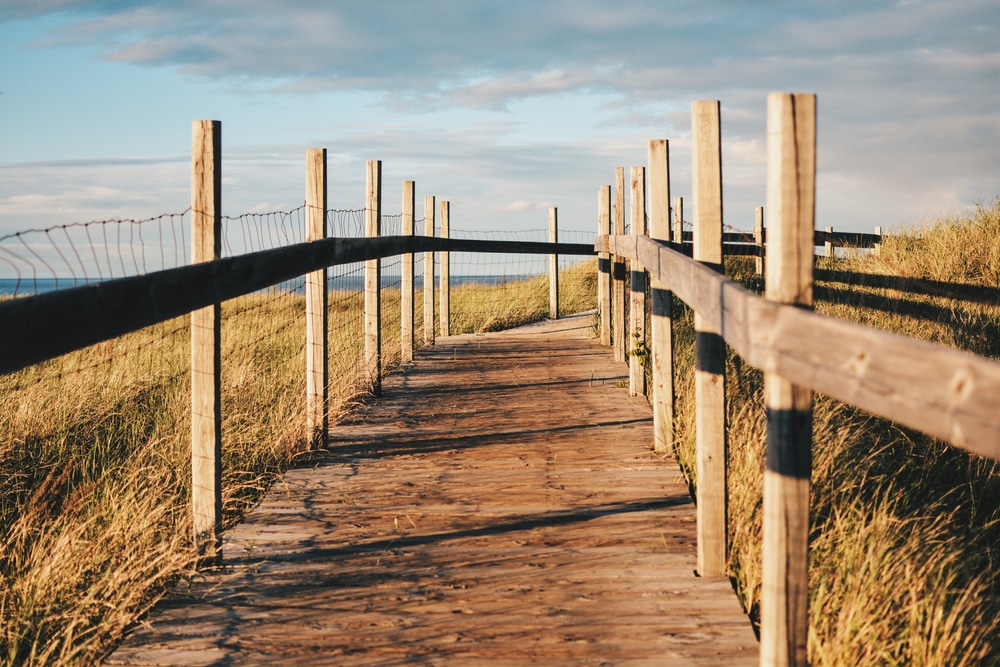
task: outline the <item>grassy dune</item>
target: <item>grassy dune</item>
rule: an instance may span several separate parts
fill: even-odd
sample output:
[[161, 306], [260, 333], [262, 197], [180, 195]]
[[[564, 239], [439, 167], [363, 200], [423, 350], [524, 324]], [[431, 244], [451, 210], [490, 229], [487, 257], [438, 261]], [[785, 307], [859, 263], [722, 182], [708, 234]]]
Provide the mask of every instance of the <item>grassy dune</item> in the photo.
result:
[[[815, 398], [810, 576], [810, 665], [1000, 665], [1000, 466], [818, 394]], [[853, 274], [817, 283], [817, 312], [973, 352], [994, 359], [1000, 358], [1000, 209], [999, 200], [968, 215], [944, 219], [888, 239], [877, 256], [860, 254], [834, 261], [819, 259], [816, 268]], [[761, 561], [761, 492], [766, 438], [761, 375], [730, 353], [727, 374], [729, 427], [731, 572], [745, 606], [756, 620], [760, 593]], [[694, 484], [693, 335], [690, 311], [682, 309], [677, 377], [679, 457]], [[727, 259], [727, 274], [750, 288], [761, 289], [750, 260]], [[911, 290], [946, 287], [929, 281], [962, 284], [957, 297], [916, 295]]]
[[[114, 646], [126, 628], [178, 578], [193, 574], [196, 559], [190, 543], [190, 465], [189, 334], [186, 316], [0, 378], [0, 665], [92, 664]], [[309, 446], [304, 421], [304, 298], [277, 291], [223, 303], [223, 479], [225, 525], [232, 525]], [[526, 323], [548, 316], [548, 277], [493, 287], [464, 285], [452, 291], [453, 333], [488, 331]], [[330, 405], [334, 421], [371, 388], [361, 362], [363, 342], [360, 293], [336, 292], [330, 294]], [[595, 307], [594, 263], [586, 262], [563, 273], [562, 295], [567, 313]], [[388, 368], [399, 361], [399, 290], [383, 290], [383, 358]], [[416, 340], [422, 341], [422, 295], [416, 295]]]

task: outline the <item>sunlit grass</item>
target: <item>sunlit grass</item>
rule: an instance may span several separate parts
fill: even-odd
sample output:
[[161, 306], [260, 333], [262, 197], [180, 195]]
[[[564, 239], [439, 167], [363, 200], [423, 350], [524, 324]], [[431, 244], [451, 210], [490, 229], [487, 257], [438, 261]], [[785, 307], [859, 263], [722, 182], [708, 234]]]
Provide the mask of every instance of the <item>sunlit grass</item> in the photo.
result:
[[[1000, 466], [819, 394], [814, 400], [809, 657], [811, 665], [1000, 665]], [[848, 284], [819, 282], [817, 312], [963, 349], [992, 358], [1000, 358], [1000, 300], [989, 301], [989, 290], [1000, 290], [1000, 201], [968, 214], [930, 223], [926, 228], [887, 238], [878, 256], [862, 252], [835, 261], [819, 259], [817, 268], [855, 274]], [[730, 352], [728, 368], [730, 570], [742, 600], [756, 622], [761, 584], [761, 499], [766, 429], [762, 396], [762, 376]], [[694, 484], [694, 476], [693, 329], [690, 311], [678, 305], [676, 366], [678, 459]], [[912, 294], [917, 282], [895, 289], [877, 286], [879, 275], [958, 283], [983, 288], [973, 300]], [[760, 289], [751, 260], [728, 258], [727, 274], [750, 288]]]
[[[193, 573], [197, 559], [190, 542], [190, 346], [187, 316], [0, 377], [0, 665], [91, 664], [103, 656], [172, 583]], [[223, 478], [225, 526], [234, 524], [309, 446], [304, 419], [305, 310], [303, 297], [290, 291], [275, 290], [224, 302], [222, 334]], [[363, 294], [336, 290], [329, 297], [330, 410], [333, 423], [371, 390], [372, 382], [363, 362]], [[528, 323], [548, 316], [547, 277], [495, 286], [463, 285], [452, 292], [453, 332], [489, 331]], [[595, 304], [593, 265], [584, 264], [563, 273], [564, 312], [592, 309]], [[382, 290], [383, 362], [389, 370], [400, 360], [399, 288]], [[415, 339], [423, 341], [422, 293], [416, 291]]]

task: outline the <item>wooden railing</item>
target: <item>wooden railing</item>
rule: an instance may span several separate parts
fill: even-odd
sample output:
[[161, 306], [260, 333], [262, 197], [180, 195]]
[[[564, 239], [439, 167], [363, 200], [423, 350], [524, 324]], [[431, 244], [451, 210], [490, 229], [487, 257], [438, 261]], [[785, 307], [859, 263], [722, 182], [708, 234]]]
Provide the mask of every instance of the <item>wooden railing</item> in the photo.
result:
[[[650, 141], [650, 186], [649, 237], [633, 223], [633, 235], [609, 234], [606, 187], [601, 189], [597, 250], [600, 254], [601, 331], [625, 329], [624, 315], [616, 295], [613, 308], [608, 291], [623, 289], [623, 261], [631, 259], [633, 276], [644, 271], [652, 278], [652, 397], [656, 449], [669, 450], [672, 438], [673, 378], [670, 296], [671, 291], [695, 312], [699, 572], [704, 576], [725, 576], [727, 559], [726, 452], [724, 341], [753, 366], [764, 371], [768, 430], [763, 506], [763, 572], [761, 610], [761, 665], [806, 665], [812, 391], [818, 391], [983, 456], [1000, 460], [1000, 364], [968, 353], [812, 313], [814, 246], [831, 242], [877, 243], [877, 235], [846, 238], [814, 231], [815, 163], [815, 96], [772, 93], [768, 101], [768, 231], [765, 299], [722, 276], [721, 170], [718, 161], [718, 103], [695, 103], [693, 110], [695, 219], [692, 237], [693, 259], [688, 257], [680, 234], [671, 234], [666, 141]], [[641, 331], [631, 330], [615, 344], [641, 342]], [[645, 210], [632, 213], [640, 221]], [[641, 363], [633, 353], [631, 364]]]
[[[403, 236], [381, 236], [381, 162], [367, 163], [366, 238], [326, 238], [326, 150], [307, 150], [307, 242], [221, 259], [221, 124], [217, 121], [194, 121], [193, 132], [192, 179], [192, 265], [0, 302], [0, 373], [10, 373], [78, 349], [190, 313], [191, 317], [192, 497], [195, 545], [209, 562], [218, 556], [222, 515], [221, 462], [221, 366], [220, 303], [301, 276], [306, 276], [306, 420], [314, 439], [324, 443], [327, 432], [327, 267], [365, 261], [364, 360], [375, 392], [379, 391], [382, 369], [382, 339], [380, 259], [401, 255], [405, 258], [400, 283], [402, 359], [413, 359], [414, 253], [424, 252], [425, 317], [434, 317], [434, 253], [440, 253], [440, 328], [443, 335], [450, 335], [448, 253], [453, 252], [550, 255], [554, 266], [557, 255], [595, 255], [591, 244], [555, 243], [555, 227], [550, 227], [552, 242], [448, 239], [450, 208], [448, 201], [440, 202], [440, 236], [435, 236], [435, 197], [425, 198], [426, 236], [414, 235], [414, 182], [404, 181]], [[425, 343], [433, 343], [434, 321], [425, 321]], [[554, 290], [550, 309], [557, 315], [559, 304]]]

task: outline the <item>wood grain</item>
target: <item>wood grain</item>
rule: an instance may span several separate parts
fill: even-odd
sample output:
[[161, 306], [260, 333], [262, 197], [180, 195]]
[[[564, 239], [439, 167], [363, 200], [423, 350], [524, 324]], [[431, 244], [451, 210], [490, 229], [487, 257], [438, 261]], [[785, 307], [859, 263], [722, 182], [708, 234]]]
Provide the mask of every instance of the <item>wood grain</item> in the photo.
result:
[[[312, 441], [319, 446], [325, 446], [328, 429], [328, 337], [328, 295], [327, 272], [325, 268], [306, 274], [306, 410], [307, 426]], [[308, 149], [306, 157], [306, 205], [307, 209], [306, 232], [306, 242], [326, 239], [327, 183], [327, 149]]]
[[[600, 331], [600, 341], [603, 346], [611, 346], [612, 342], [611, 333], [611, 324], [612, 308], [611, 303], [612, 281], [611, 258], [610, 254], [606, 252], [601, 252], [598, 258], [598, 300]], [[600, 186], [598, 201], [598, 235], [608, 235], [612, 233], [611, 224], [611, 185]]]
[[[220, 538], [222, 517], [221, 464], [221, 323], [220, 300], [215, 298], [209, 305], [191, 312], [191, 399], [192, 411], [191, 436], [193, 537], [197, 550], [209, 561], [214, 559]], [[197, 120], [193, 122], [192, 147], [192, 216], [191, 220], [192, 264], [217, 261], [221, 254], [221, 121]]]
[[[434, 252], [425, 252], [424, 257], [423, 280], [424, 314], [424, 345], [433, 345], [435, 341], [436, 320], [435, 315], [435, 283]], [[424, 201], [424, 221], [425, 225], [424, 236], [428, 238], [434, 238], [435, 234], [436, 208], [435, 197], [427, 194]]]
[[[554, 319], [559, 319], [559, 287], [558, 264], [558, 254], [551, 254], [549, 257], [549, 318]], [[548, 213], [549, 242], [554, 244], [558, 242], [558, 211], [556, 207], [550, 207]]]
[[[654, 417], [654, 449], [659, 452], [671, 452], [673, 447], [674, 379], [672, 321], [672, 294], [662, 281], [651, 279], [651, 353], [652, 375], [652, 405]], [[669, 158], [669, 144], [667, 140], [650, 140], [648, 152], [650, 201], [649, 214], [649, 236], [662, 241], [670, 241], [671, 232]]]
[[[780, 667], [807, 665], [809, 579], [808, 574], [809, 514], [812, 432], [812, 390], [772, 371], [765, 373], [765, 403], [768, 415], [766, 462], [763, 487], [763, 557], [761, 607], [761, 665]], [[772, 93], [768, 99], [768, 132], [767, 205], [771, 221], [766, 260], [766, 299], [805, 308], [813, 307], [813, 284], [816, 166], [816, 96], [808, 94]]]
[[[440, 335], [446, 337], [451, 335], [450, 328], [450, 256], [448, 251], [440, 252], [440, 319]], [[450, 235], [450, 201], [440, 201], [440, 236], [446, 240]]]
[[[646, 274], [640, 262], [634, 261], [630, 264], [629, 326], [628, 335], [629, 391], [631, 395], [647, 395], [643, 357], [647, 343], [646, 320]], [[632, 235], [646, 236], [645, 171], [644, 167], [632, 167], [630, 173], [630, 226]]]
[[[381, 263], [379, 257], [366, 260], [364, 267], [364, 320], [365, 366], [369, 384], [376, 396], [380, 393], [382, 377], [382, 360]], [[365, 235], [369, 238], [381, 237], [381, 160], [372, 160], [367, 162], [366, 177]]]
[[[415, 313], [414, 294], [414, 253], [404, 253], [401, 257], [401, 285], [400, 289], [401, 319], [401, 363], [408, 363], [413, 360], [414, 344], [414, 317]], [[402, 227], [401, 232], [403, 236], [413, 236], [415, 232], [415, 181], [404, 181], [402, 192]]]
[[[612, 265], [613, 281], [613, 304], [612, 309], [613, 327], [612, 338], [615, 355], [615, 359], [621, 363], [627, 363], [627, 335], [626, 306], [626, 269], [623, 257], [614, 257]], [[614, 199], [612, 209], [612, 222], [615, 235], [623, 235], [625, 231], [625, 220], [624, 167], [615, 167], [615, 180]]]
[[592, 339], [590, 317], [569, 317], [509, 332], [448, 338], [420, 351], [407, 372], [386, 377], [383, 399], [333, 430], [329, 455], [286, 474], [244, 523], [225, 534], [224, 565], [182, 585], [164, 600], [105, 663], [111, 665], [192, 664], [364, 665], [375, 664], [616, 664], [755, 665], [759, 649], [728, 581], [694, 577], [694, 507], [676, 462], [650, 452], [651, 414], [644, 400], [627, 396], [624, 369]]
[[[696, 343], [695, 391], [696, 397], [696, 460], [698, 484], [699, 572], [705, 577], [724, 577], [728, 574], [727, 439], [725, 400], [725, 370], [726, 350], [720, 331], [696, 309], [694, 320]], [[694, 201], [693, 242], [693, 258], [711, 270], [721, 273], [723, 265], [723, 218], [720, 105], [719, 101], [697, 101], [692, 104], [692, 165]]]

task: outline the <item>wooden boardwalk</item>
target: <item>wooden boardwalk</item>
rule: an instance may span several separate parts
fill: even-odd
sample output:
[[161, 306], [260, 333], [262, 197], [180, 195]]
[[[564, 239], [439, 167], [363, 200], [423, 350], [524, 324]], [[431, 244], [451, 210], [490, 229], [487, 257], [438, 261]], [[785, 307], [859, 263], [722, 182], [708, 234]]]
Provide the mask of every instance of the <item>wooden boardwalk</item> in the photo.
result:
[[382, 399], [332, 431], [330, 453], [316, 465], [291, 470], [242, 524], [224, 535], [224, 563], [166, 597], [105, 663], [115, 665], [601, 664], [756, 665], [758, 645], [728, 581], [695, 577], [695, 509], [676, 463], [651, 454], [652, 414], [643, 399], [627, 397], [627, 369], [590, 339], [590, 317], [575, 317], [502, 333], [441, 339], [401, 373], [387, 379]]

